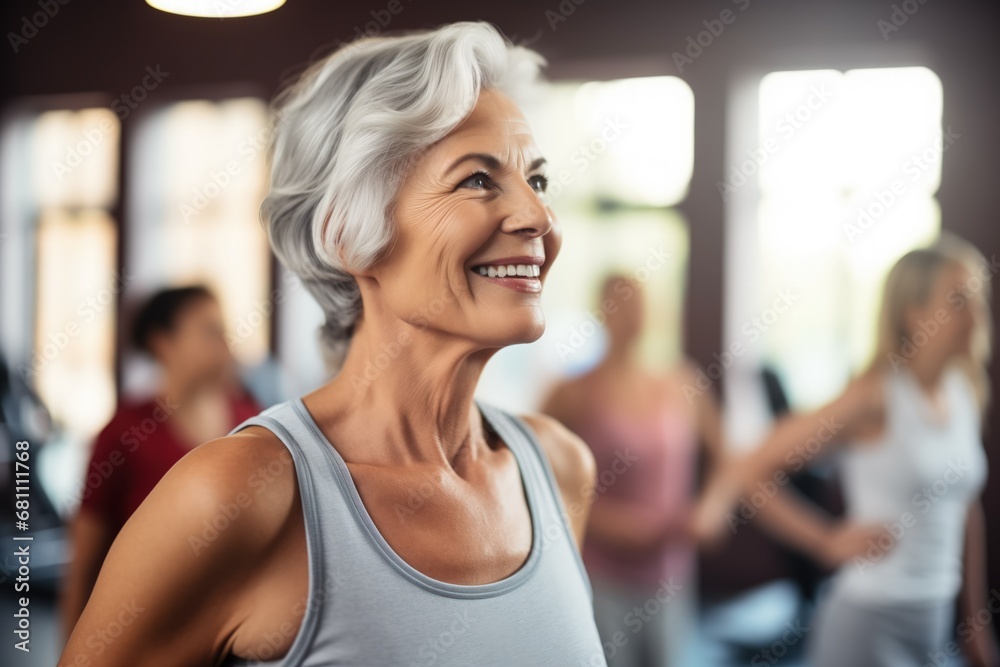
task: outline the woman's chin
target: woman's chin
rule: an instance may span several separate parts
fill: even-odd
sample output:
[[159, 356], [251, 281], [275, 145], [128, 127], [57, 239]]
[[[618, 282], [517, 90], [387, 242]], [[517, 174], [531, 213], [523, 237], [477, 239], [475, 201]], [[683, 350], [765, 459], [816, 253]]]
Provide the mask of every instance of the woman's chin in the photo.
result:
[[512, 327], [508, 325], [503, 332], [493, 331], [491, 335], [484, 337], [483, 343], [488, 346], [495, 347], [504, 347], [512, 345], [525, 344], [532, 343], [538, 340], [543, 335], [545, 328], [544, 322], [535, 322], [519, 327]]

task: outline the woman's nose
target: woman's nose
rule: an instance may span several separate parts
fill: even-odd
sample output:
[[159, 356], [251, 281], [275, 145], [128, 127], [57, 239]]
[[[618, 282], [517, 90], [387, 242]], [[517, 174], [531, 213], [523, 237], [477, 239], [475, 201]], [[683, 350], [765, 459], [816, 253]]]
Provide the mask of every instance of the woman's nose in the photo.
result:
[[526, 196], [520, 196], [519, 200], [504, 221], [504, 231], [513, 232], [520, 232], [535, 237], [543, 236], [551, 230], [553, 222], [549, 209], [534, 190], [528, 188], [530, 194]]

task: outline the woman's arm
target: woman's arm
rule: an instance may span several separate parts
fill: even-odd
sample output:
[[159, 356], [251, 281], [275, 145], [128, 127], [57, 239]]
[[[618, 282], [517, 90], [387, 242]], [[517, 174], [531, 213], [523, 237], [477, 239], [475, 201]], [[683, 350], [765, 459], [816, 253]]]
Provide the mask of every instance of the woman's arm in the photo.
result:
[[[983, 609], [988, 610], [986, 591], [988, 586], [986, 575], [985, 520], [981, 503], [977, 500], [969, 505], [965, 526], [965, 543], [963, 557], [964, 574], [960, 600], [961, 615], [965, 618], [975, 618]], [[971, 636], [961, 638], [965, 640], [965, 651], [972, 667], [997, 667], [1000, 663], [1000, 655], [991, 623], [969, 629]]]
[[[878, 525], [865, 525], [831, 517], [800, 497], [795, 491], [778, 486], [773, 496], [767, 498], [759, 508], [752, 504], [747, 514], [756, 514], [755, 518], [765, 530], [825, 567], [834, 568], [857, 556], [863, 556], [884, 531]], [[729, 522], [731, 527], [742, 525], [746, 520], [738, 507]]]
[[[725, 442], [722, 414], [717, 398], [712, 390], [698, 392], [693, 399], [698, 433], [700, 441], [704, 445], [709, 464], [708, 475], [720, 468], [726, 457], [727, 449]], [[683, 370], [685, 386], [696, 387], [698, 380], [697, 373], [698, 367], [691, 361], [686, 359]]]
[[723, 530], [726, 519], [740, 495], [774, 483], [775, 474], [786, 471], [798, 472], [814, 461], [828, 454], [831, 448], [854, 436], [867, 421], [882, 411], [881, 379], [870, 372], [853, 380], [839, 396], [817, 410], [805, 413], [789, 415], [777, 421], [770, 434], [761, 445], [743, 455], [733, 456], [710, 481], [695, 513], [694, 530], [701, 539], [708, 542], [716, 541]]
[[[252, 588], [247, 585], [281, 531], [298, 496], [292, 472], [272, 478], [268, 484], [251, 492], [249, 484], [256, 470], [273, 462], [277, 449], [254, 445], [254, 438], [244, 432], [205, 443], [187, 454], [165, 475], [121, 530], [106, 557], [90, 599], [70, 636], [59, 663], [60, 667], [88, 664], [109, 667], [169, 667], [215, 665], [240, 640], [240, 624], [250, 615]], [[249, 504], [235, 504], [240, 494], [253, 498]], [[224, 513], [229, 506], [239, 508], [238, 516]]]
[[102, 564], [114, 539], [113, 530], [109, 522], [103, 517], [86, 509], [80, 509], [69, 523], [70, 557], [59, 601], [61, 641], [65, 642], [79, 618], [92, 591]]

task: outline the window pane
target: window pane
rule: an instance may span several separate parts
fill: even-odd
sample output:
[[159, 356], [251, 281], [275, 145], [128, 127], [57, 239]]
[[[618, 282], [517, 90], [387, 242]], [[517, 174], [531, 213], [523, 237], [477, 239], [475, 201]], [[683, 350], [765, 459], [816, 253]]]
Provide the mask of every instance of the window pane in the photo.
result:
[[117, 296], [122, 290], [122, 278], [114, 272], [117, 256], [117, 231], [111, 218], [103, 211], [87, 210], [71, 213], [58, 208], [43, 212], [39, 222], [35, 349], [30, 371], [37, 390], [50, 411], [80, 438], [90, 437], [111, 418], [115, 402], [114, 350]]
[[641, 205], [664, 206], [676, 204], [686, 196], [693, 166], [693, 136], [694, 106], [693, 95], [688, 85], [676, 76], [634, 78], [603, 82], [563, 82], [552, 84], [541, 104], [525, 107], [540, 149], [551, 161], [549, 175], [557, 196], [582, 199], [605, 198]]
[[33, 124], [31, 134], [31, 168], [34, 198], [40, 206], [69, 206], [109, 208], [117, 197], [118, 164], [120, 125], [118, 118], [110, 109], [93, 109], [52, 111], [41, 114]]
[[270, 249], [258, 213], [265, 189], [265, 148], [268, 132], [266, 103], [260, 99], [243, 98], [217, 102], [196, 100], [174, 104], [144, 123], [135, 149], [136, 195], [130, 217], [136, 224], [129, 246], [129, 266], [136, 277], [136, 287], [147, 292], [168, 285], [203, 282], [216, 292], [220, 298], [234, 354], [244, 363], [253, 364], [263, 359], [270, 345]]

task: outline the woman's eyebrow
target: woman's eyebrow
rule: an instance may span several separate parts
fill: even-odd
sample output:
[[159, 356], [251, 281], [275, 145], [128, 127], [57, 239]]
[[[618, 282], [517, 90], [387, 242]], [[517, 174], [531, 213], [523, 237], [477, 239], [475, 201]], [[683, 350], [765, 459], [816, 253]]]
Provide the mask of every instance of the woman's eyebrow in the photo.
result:
[[[496, 170], [500, 168], [501, 164], [499, 159], [492, 155], [483, 153], [469, 153], [459, 158], [450, 165], [444, 174], [448, 174], [464, 162], [470, 160], [477, 160], [485, 164], [488, 168]], [[528, 167], [528, 171], [532, 171], [540, 167], [547, 162], [545, 158], [539, 157], [534, 160]]]

